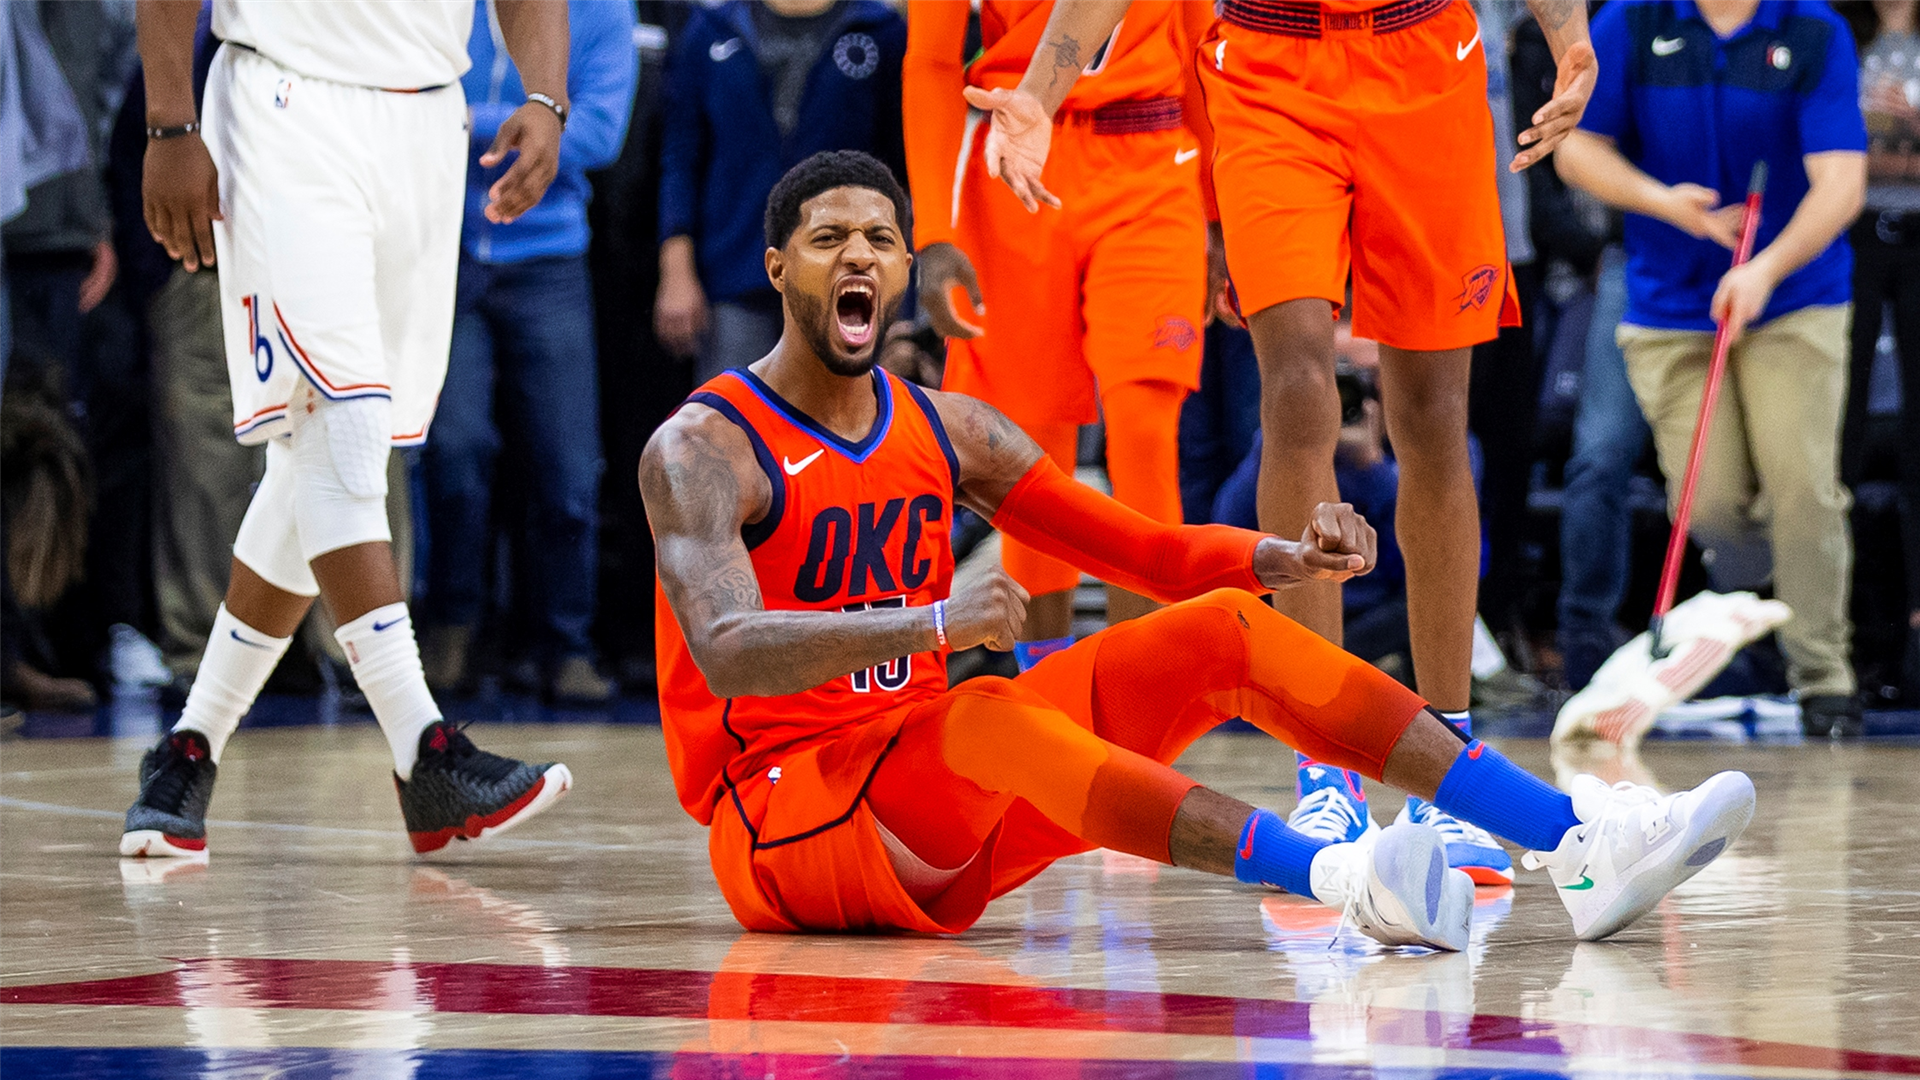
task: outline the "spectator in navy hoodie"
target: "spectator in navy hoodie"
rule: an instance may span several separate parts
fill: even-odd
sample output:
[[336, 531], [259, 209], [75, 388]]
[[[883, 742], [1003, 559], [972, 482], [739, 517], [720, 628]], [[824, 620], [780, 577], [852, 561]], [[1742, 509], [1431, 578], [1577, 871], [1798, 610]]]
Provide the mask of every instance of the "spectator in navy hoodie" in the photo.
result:
[[525, 528], [520, 605], [532, 625], [508, 636], [534, 644], [549, 697], [563, 701], [604, 701], [613, 689], [595, 670], [589, 636], [596, 609], [598, 493], [602, 470], [594, 312], [587, 264], [589, 183], [585, 173], [613, 162], [621, 148], [637, 81], [636, 17], [630, 3], [570, 0], [569, 108], [557, 176], [538, 206], [506, 225], [486, 220], [487, 192], [511, 161], [486, 169], [477, 162], [506, 118], [525, 102], [525, 89], [504, 47], [489, 4], [477, 4], [469, 49], [472, 65], [462, 81], [471, 111], [469, 177], [449, 369], [423, 464], [428, 514], [428, 629], [422, 649], [430, 683], [440, 690], [467, 683], [469, 651], [484, 608], [496, 463], [505, 440], [526, 467], [529, 506], [509, 518]]
[[771, 350], [783, 328], [779, 299], [765, 276], [762, 214], [773, 185], [789, 168], [817, 151], [855, 149], [874, 154], [903, 176], [900, 69], [907, 35], [903, 18], [878, 0], [733, 0], [693, 15], [669, 59], [660, 198], [660, 282], [655, 311], [656, 333], [667, 349], [694, 360], [696, 386], [727, 368], [747, 365]]

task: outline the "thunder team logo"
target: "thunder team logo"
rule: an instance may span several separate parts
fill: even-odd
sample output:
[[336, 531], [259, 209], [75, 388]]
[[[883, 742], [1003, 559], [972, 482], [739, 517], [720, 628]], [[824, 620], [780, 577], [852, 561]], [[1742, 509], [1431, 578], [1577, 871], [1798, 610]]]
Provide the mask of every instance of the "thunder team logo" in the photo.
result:
[[1500, 275], [1499, 269], [1491, 264], [1484, 264], [1475, 268], [1463, 277], [1463, 291], [1454, 298], [1460, 304], [1456, 312], [1464, 312], [1470, 307], [1476, 309], [1482, 308], [1491, 295]]
[[1175, 316], [1161, 316], [1157, 322], [1154, 333], [1153, 348], [1169, 348], [1181, 351], [1191, 348], [1198, 340], [1199, 334], [1191, 322], [1183, 317]]

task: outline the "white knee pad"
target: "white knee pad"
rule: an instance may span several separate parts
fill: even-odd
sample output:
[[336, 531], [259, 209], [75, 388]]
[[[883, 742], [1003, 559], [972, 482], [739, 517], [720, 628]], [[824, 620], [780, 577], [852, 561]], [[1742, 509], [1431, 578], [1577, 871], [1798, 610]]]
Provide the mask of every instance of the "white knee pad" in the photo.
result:
[[391, 403], [387, 398], [325, 399], [303, 384], [293, 401], [291, 447], [296, 480], [293, 507], [301, 555], [308, 561], [333, 550], [370, 542], [391, 542], [391, 533], [386, 507], [386, 472], [391, 449]]
[[319, 589], [299, 542], [294, 510], [296, 481], [293, 453], [285, 437], [269, 440], [266, 450], [266, 471], [248, 507], [232, 550], [236, 558], [272, 586], [299, 596], [317, 596]]

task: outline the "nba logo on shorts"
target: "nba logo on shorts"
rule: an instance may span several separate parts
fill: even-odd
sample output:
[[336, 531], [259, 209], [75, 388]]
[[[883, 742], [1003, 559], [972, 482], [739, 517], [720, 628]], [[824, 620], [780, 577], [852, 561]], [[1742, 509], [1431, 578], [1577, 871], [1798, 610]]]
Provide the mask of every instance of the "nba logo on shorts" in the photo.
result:
[[1463, 279], [1463, 292], [1454, 298], [1459, 302], [1458, 312], [1464, 312], [1470, 307], [1477, 309], [1481, 308], [1489, 298], [1500, 274], [1499, 269], [1489, 264], [1483, 264], [1469, 272]]
[[294, 83], [292, 79], [282, 79], [277, 86], [274, 100], [275, 108], [284, 109], [288, 107], [289, 102]]

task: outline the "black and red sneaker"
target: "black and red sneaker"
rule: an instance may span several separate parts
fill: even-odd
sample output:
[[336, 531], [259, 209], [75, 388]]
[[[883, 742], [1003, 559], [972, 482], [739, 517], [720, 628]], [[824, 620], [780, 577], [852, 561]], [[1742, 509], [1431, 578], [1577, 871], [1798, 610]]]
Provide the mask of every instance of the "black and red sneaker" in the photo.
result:
[[171, 733], [143, 757], [140, 770], [141, 790], [134, 804], [127, 810], [120, 852], [123, 857], [200, 856], [206, 852], [205, 817], [218, 771], [203, 733], [188, 730]]
[[567, 765], [554, 763], [534, 765], [482, 751], [453, 723], [441, 720], [428, 727], [420, 737], [418, 756], [409, 779], [394, 777], [407, 829], [415, 851], [423, 854], [441, 849], [454, 840], [476, 840], [499, 834], [545, 810], [571, 787], [572, 777]]

